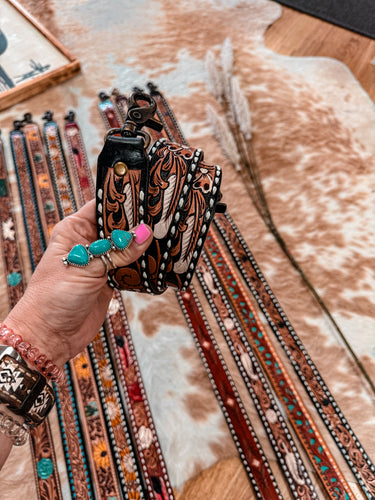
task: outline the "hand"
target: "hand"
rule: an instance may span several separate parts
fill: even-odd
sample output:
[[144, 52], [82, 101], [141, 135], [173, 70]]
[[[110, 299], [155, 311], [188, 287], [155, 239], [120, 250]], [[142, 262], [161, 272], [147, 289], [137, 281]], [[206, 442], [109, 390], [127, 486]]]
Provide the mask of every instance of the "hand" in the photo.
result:
[[[113, 291], [107, 284], [107, 274], [101, 257], [92, 259], [86, 267], [65, 266], [62, 260], [75, 244], [90, 244], [97, 239], [95, 212], [95, 199], [80, 209], [77, 213], [68, 217], [57, 224], [52, 232], [49, 244], [31, 279], [23, 297], [9, 314], [4, 323], [32, 345], [38, 349], [56, 364], [60, 366], [80, 352], [89, 344], [98, 332], [104, 320]], [[128, 265], [140, 257], [152, 241], [152, 230], [147, 226], [143, 226], [143, 237], [136, 237], [125, 251], [111, 251], [111, 258], [116, 267]]]

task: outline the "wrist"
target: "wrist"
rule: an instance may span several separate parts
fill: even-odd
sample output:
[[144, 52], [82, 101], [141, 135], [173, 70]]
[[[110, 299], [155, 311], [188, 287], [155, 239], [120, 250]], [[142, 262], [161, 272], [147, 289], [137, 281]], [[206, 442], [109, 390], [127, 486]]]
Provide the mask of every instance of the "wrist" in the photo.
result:
[[[31, 369], [36, 369], [47, 378], [57, 382], [63, 378], [63, 369], [54, 362], [49, 356], [50, 350], [40, 342], [40, 338], [31, 330], [29, 326], [22, 322], [15, 321], [10, 315], [6, 318], [7, 323], [0, 323], [0, 344], [7, 345], [13, 347]], [[40, 351], [44, 346], [45, 352]]]
[[29, 433], [28, 429], [24, 423], [24, 418], [11, 412], [4, 404], [0, 404], [0, 432], [8, 446], [20, 446], [26, 443], [28, 439]]
[[[29, 310], [23, 305], [20, 309], [17, 304], [10, 312], [3, 323], [17, 335], [21, 336], [23, 341], [30, 344], [34, 348], [38, 349], [39, 353], [44, 354], [51, 362], [59, 367], [63, 366], [67, 360], [63, 343], [60, 337], [48, 331], [48, 326], [35, 309], [30, 313], [26, 312]], [[25, 361], [30, 364], [30, 360]], [[31, 366], [36, 367], [34, 366], [31, 361]]]

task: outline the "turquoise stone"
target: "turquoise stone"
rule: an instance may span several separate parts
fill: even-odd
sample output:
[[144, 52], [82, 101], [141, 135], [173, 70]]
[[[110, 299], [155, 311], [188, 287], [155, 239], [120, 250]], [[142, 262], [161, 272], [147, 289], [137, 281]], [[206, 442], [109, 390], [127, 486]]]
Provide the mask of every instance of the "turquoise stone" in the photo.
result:
[[78, 266], [85, 266], [88, 264], [89, 260], [89, 256], [84, 246], [80, 244], [76, 245], [75, 245], [69, 253], [67, 259], [70, 264]]
[[113, 244], [120, 250], [124, 250], [130, 243], [132, 239], [132, 234], [129, 232], [117, 229], [112, 232], [111, 237]]
[[90, 253], [95, 256], [100, 256], [106, 254], [111, 248], [111, 244], [109, 240], [107, 239], [100, 239], [96, 241], [95, 241], [90, 245], [89, 250]]
[[42, 479], [48, 479], [51, 474], [52, 474], [53, 470], [53, 463], [51, 459], [45, 458], [41, 458], [37, 463], [37, 468], [38, 476]]
[[16, 272], [12, 272], [12, 273], [8, 275], [7, 279], [10, 286], [16, 286], [21, 282], [22, 278], [20, 273]]
[[6, 180], [4, 179], [0, 179], [0, 197], [8, 196], [6, 195], [8, 194], [7, 189]]

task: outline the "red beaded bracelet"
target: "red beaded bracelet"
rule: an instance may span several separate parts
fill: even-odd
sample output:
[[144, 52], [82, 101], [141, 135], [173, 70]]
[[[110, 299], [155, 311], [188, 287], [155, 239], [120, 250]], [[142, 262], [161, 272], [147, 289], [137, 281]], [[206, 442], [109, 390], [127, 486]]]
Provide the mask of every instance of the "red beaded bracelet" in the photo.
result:
[[8, 328], [5, 324], [0, 322], [0, 342], [12, 347], [18, 352], [23, 359], [36, 367], [36, 369], [46, 377], [52, 381], [57, 382], [61, 381], [64, 375], [64, 371], [56, 365], [43, 354], [40, 354], [39, 349], [32, 347], [30, 343], [24, 341], [20, 335], [14, 333], [12, 329]]

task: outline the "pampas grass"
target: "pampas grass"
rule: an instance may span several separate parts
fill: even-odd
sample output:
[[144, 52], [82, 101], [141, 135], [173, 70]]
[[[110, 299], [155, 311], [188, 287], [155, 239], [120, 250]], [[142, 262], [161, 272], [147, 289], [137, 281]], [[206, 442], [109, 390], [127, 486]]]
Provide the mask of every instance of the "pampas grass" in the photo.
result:
[[215, 134], [219, 142], [224, 153], [228, 159], [234, 166], [237, 171], [241, 169], [240, 161], [241, 161], [239, 153], [237, 147], [236, 142], [225, 118], [218, 113], [213, 106], [207, 104], [206, 108], [207, 114], [208, 119]]

